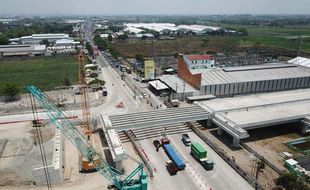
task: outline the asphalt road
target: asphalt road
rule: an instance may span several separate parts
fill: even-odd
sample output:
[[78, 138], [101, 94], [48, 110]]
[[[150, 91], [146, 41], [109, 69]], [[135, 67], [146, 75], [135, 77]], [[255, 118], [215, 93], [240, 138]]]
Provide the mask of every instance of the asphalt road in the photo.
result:
[[159, 152], [156, 152], [155, 148], [152, 142], [155, 139], [149, 139], [140, 141], [142, 146], [149, 158], [152, 166], [156, 170], [154, 179], [152, 180], [154, 184], [152, 189], [167, 189], [202, 190], [200, 189], [207, 190], [211, 189], [214, 190], [230, 190], [234, 189], [243, 190], [252, 190], [253, 188], [218, 155], [194, 133], [188, 133], [190, 137], [193, 142], [198, 142], [206, 148], [208, 152], [208, 157], [216, 163], [214, 169], [211, 171], [206, 171], [190, 154], [190, 148], [184, 145], [181, 140], [181, 134], [169, 135], [171, 141], [176, 150], [181, 156], [186, 163], [186, 167], [184, 171], [179, 171], [176, 176], [170, 176], [167, 171], [165, 166], [165, 162], [170, 159], [168, 157], [162, 148], [159, 149]]

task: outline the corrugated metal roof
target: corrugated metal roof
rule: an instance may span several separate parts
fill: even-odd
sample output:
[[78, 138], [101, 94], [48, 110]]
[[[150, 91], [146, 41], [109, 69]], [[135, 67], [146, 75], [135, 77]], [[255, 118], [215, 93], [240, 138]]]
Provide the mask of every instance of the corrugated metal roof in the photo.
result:
[[272, 80], [290, 78], [294, 78], [305, 77], [310, 76], [310, 69], [306, 67], [300, 66], [289, 66], [285, 67], [278, 65], [281, 67], [272, 66], [274, 67], [266, 66], [264, 69], [264, 66], [256, 67], [252, 67], [252, 69], [244, 69], [236, 70], [238, 69], [233, 70], [225, 69], [214, 69], [206, 70], [202, 72], [202, 86], [219, 84], [232, 83], [246, 82], [257, 81]]
[[293, 63], [294, 64], [303, 66], [308, 67], [310, 67], [310, 59], [308, 58], [301, 57], [297, 57], [293, 59], [288, 61], [289, 63]]
[[186, 92], [184, 93], [191, 92], [200, 92], [186, 82], [180, 78], [176, 75], [163, 75], [159, 77], [160, 80], [164, 82], [171, 88], [175, 91], [179, 93], [181, 93]]

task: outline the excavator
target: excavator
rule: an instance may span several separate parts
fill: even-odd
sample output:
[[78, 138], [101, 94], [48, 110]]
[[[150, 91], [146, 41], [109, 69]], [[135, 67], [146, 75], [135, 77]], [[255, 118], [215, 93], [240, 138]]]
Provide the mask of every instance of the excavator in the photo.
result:
[[[147, 190], [148, 182], [147, 176], [143, 169], [143, 164], [139, 163], [137, 167], [127, 176], [124, 175], [119, 171], [107, 163], [102, 157], [88, 141], [82, 133], [78, 129], [75, 125], [68, 117], [68, 113], [64, 109], [60, 107], [47, 95], [38, 88], [32, 85], [28, 85], [30, 86], [26, 86], [26, 90], [29, 94], [32, 99], [37, 101], [40, 105], [45, 111], [51, 121], [72, 144], [77, 148], [81, 155], [87, 159], [89, 163], [91, 163], [99, 173], [113, 184], [108, 186], [109, 189], [122, 190]], [[139, 179], [134, 179], [135, 175], [139, 175]]]

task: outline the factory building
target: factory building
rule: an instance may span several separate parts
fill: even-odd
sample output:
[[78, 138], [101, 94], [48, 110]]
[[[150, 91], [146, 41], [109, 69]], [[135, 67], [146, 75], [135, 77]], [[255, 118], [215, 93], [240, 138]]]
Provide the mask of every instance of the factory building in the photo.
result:
[[38, 56], [45, 55], [46, 51], [46, 45], [1, 45], [0, 48], [0, 59], [1, 57], [20, 56]]
[[[178, 74], [177, 76], [178, 80], [182, 80], [196, 89], [199, 93], [193, 91], [192, 96], [203, 95], [213, 95], [217, 97], [224, 97], [245, 94], [280, 91], [306, 88], [310, 88], [310, 68], [299, 65], [286, 63], [277, 63], [257, 65], [234, 67], [227, 67], [221, 68], [215, 67], [211, 56], [205, 55], [180, 55], [178, 65]], [[162, 81], [169, 85], [171, 89], [175, 89], [174, 85], [170, 86], [169, 83], [169, 75], [164, 77], [161, 77]], [[190, 97], [190, 93], [187, 93], [186, 97]]]
[[29, 44], [41, 44], [39, 43], [43, 41], [41, 40], [45, 40], [45, 39], [49, 41], [49, 43], [55, 43], [57, 40], [61, 40], [65, 39], [69, 40], [70, 39], [68, 34], [60, 33], [58, 34], [33, 34], [30, 36], [24, 36], [19, 38], [15, 38], [8, 40], [12, 43]]

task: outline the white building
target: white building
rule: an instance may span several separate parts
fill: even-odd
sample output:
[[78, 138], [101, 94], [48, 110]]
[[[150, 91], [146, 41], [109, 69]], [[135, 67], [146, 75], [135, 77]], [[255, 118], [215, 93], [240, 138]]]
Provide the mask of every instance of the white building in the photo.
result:
[[54, 46], [73, 46], [73, 47], [77, 46], [81, 46], [80, 42], [69, 39], [61, 39], [56, 41]]
[[58, 40], [66, 39], [70, 39], [69, 35], [68, 34], [60, 33], [58, 34], [34, 34], [30, 36], [24, 36], [19, 38], [15, 38], [8, 40], [11, 42], [17, 42], [23, 44], [40, 44], [41, 41], [46, 39], [47, 40], [51, 43], [55, 43]]
[[297, 57], [295, 58], [288, 61], [288, 62], [293, 64], [300, 65], [306, 67], [310, 67], [310, 59], [308, 58], [301, 57]]
[[36, 56], [45, 55], [46, 51], [46, 46], [44, 45], [0, 45], [0, 57], [19, 56]]
[[214, 67], [215, 62], [212, 57], [206, 54], [204, 55], [184, 55], [184, 60], [190, 70], [205, 69]]

